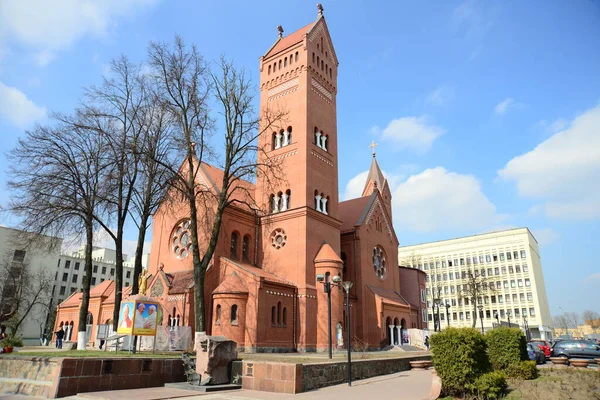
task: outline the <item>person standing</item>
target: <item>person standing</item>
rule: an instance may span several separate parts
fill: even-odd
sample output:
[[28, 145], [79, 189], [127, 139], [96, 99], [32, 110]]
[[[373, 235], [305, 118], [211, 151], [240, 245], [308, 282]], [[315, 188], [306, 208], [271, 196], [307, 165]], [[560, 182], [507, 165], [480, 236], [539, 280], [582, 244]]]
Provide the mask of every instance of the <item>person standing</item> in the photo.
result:
[[429, 336], [426, 336], [424, 343], [427, 349], [428, 351], [430, 346], [429, 340]]
[[58, 349], [62, 349], [62, 343], [64, 336], [64, 331], [62, 326], [61, 325], [59, 329], [56, 333], [55, 331], [56, 337], [56, 348]]

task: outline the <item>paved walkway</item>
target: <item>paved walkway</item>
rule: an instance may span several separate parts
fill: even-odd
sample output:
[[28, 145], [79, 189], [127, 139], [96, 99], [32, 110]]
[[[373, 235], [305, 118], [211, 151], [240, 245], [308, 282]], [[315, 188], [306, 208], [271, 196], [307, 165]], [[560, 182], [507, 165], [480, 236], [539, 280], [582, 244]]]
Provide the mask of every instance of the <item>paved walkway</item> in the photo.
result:
[[[294, 395], [245, 390], [240, 390], [215, 393], [201, 394], [197, 392], [160, 387], [154, 388], [87, 393], [76, 396], [67, 397], [64, 399], [73, 400], [154, 400], [171, 399], [194, 400], [252, 400], [256, 399], [269, 400], [290, 399], [349, 400], [380, 399], [393, 397], [405, 400], [427, 400], [431, 385], [432, 377], [431, 370], [425, 371], [408, 371], [356, 381], [351, 388], [346, 384], [332, 386], [309, 392]], [[0, 396], [0, 400], [32, 400], [32, 397], [13, 395]]]

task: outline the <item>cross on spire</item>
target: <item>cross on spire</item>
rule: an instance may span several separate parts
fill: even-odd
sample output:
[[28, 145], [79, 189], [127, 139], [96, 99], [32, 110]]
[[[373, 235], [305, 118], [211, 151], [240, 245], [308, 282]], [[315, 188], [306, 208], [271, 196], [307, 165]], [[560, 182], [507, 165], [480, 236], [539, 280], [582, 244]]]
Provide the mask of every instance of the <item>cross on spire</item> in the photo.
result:
[[372, 141], [371, 145], [369, 147], [373, 148], [372, 149], [372, 154], [374, 158], [376, 155], [376, 153], [375, 148], [378, 144], [373, 141]]
[[323, 8], [322, 4], [318, 3], [317, 6], [318, 12], [318, 16], [323, 16]]
[[283, 37], [283, 33], [284, 31], [282, 26], [280, 25], [278, 26], [277, 27], [278, 33], [278, 37], [281, 38]]

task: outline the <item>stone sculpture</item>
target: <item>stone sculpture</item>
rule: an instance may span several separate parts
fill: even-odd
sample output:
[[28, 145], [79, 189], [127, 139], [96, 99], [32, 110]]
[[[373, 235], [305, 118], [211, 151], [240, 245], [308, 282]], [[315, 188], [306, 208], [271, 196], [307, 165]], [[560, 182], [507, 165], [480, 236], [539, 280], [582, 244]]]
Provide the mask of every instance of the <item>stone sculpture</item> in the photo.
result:
[[196, 333], [195, 347], [197, 356], [196, 359], [196, 371], [200, 376], [200, 385], [211, 385], [228, 384], [230, 380], [230, 364], [238, 358], [237, 347], [237, 343], [222, 336], [207, 336], [204, 332]]

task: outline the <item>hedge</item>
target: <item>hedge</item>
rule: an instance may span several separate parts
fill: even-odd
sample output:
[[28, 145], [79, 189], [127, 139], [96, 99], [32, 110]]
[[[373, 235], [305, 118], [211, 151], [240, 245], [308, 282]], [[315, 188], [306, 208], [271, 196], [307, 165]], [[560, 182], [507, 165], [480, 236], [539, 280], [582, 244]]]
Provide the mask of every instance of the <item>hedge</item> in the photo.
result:
[[484, 337], [478, 330], [471, 328], [449, 328], [431, 336], [431, 345], [432, 357], [436, 373], [441, 378], [444, 395], [461, 395], [474, 390], [474, 383], [478, 377], [489, 371], [489, 364], [486, 352], [486, 343]]
[[507, 371], [512, 364], [519, 364], [523, 361], [528, 360], [527, 348], [527, 344], [525, 336], [521, 330], [517, 328], [511, 328], [501, 327], [487, 332], [485, 338], [488, 350], [489, 360], [493, 369], [498, 370]]
[[506, 370], [508, 377], [526, 380], [530, 380], [534, 379], [538, 377], [538, 370], [535, 361], [522, 361], [519, 363], [511, 364]]
[[503, 396], [507, 389], [507, 375], [501, 371], [493, 371], [484, 374], [477, 378], [474, 384], [474, 391], [477, 395], [477, 399], [497, 399]]

